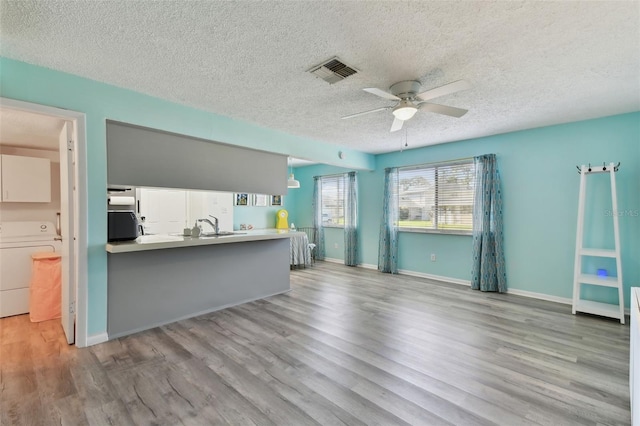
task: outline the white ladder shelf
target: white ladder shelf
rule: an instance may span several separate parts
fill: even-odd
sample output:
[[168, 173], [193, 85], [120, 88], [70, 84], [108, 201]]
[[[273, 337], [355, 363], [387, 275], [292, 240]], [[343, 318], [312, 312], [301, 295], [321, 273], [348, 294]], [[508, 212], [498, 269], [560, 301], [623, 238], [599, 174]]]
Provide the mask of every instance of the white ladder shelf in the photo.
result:
[[[620, 250], [619, 229], [617, 210], [617, 199], [615, 173], [618, 168], [613, 162], [607, 165], [593, 167], [582, 165], [580, 169], [580, 186], [574, 272], [572, 313], [580, 312], [620, 319], [621, 324], [625, 324], [621, 260]], [[587, 248], [583, 247], [586, 186], [586, 180], [589, 175], [597, 173], [606, 173], [610, 174], [613, 225], [614, 231], [615, 249]], [[616, 276], [614, 277], [586, 274], [582, 272], [582, 259], [586, 256], [593, 257], [614, 258], [616, 262]], [[604, 303], [581, 299], [581, 284], [618, 288], [618, 304]]]

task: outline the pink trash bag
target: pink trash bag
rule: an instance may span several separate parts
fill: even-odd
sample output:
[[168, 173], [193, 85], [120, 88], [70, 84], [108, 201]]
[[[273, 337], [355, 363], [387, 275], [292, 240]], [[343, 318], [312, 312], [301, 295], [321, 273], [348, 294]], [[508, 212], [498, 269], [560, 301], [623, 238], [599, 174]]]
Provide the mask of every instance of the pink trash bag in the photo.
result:
[[61, 318], [61, 257], [60, 253], [44, 252], [32, 254], [33, 263], [32, 268], [32, 276], [30, 284], [30, 318], [31, 322], [38, 322]]

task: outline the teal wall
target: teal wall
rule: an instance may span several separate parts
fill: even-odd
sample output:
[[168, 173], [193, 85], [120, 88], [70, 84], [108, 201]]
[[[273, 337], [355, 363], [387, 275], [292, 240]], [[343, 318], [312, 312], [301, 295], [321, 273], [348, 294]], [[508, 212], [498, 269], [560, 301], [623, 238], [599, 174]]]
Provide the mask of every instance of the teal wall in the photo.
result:
[[[275, 228], [276, 224], [276, 212], [281, 209], [288, 209], [287, 197], [285, 197], [283, 206], [278, 207], [274, 206], [261, 207], [249, 206], [234, 206], [234, 229], [239, 230], [241, 224], [252, 225], [254, 229], [258, 229]], [[288, 223], [292, 223], [290, 219]]]
[[[621, 161], [622, 165], [617, 175], [623, 272], [625, 288], [625, 305], [629, 304], [629, 286], [640, 286], [640, 112], [535, 129], [380, 155], [376, 156], [376, 169], [372, 172], [359, 172], [360, 250], [362, 263], [377, 264], [379, 230], [382, 207], [384, 168], [449, 160], [489, 153], [497, 154], [503, 184], [506, 263], [509, 288], [568, 298], [572, 297], [572, 287], [579, 181], [576, 165], [600, 162]], [[424, 273], [466, 280], [470, 280], [471, 238], [466, 236], [407, 233], [399, 233], [399, 268]], [[586, 246], [613, 248], [609, 182], [606, 176], [592, 176], [588, 182], [590, 214], [586, 217]], [[317, 165], [298, 168], [294, 171], [302, 186], [297, 194], [295, 209], [291, 209], [297, 223], [311, 223], [312, 176], [341, 172], [338, 168]], [[587, 259], [584, 270], [589, 272], [605, 267], [613, 276], [616, 266], [599, 259]], [[585, 297], [606, 301], [615, 297], [611, 290], [587, 288]], [[328, 252], [326, 256], [343, 258], [341, 252]], [[436, 263], [429, 260], [431, 252], [437, 255]]]
[[76, 76], [0, 57], [0, 93], [2, 97], [72, 110], [86, 114], [88, 213], [88, 334], [93, 335], [105, 332], [107, 323], [107, 256], [105, 249], [107, 235], [106, 216], [106, 150], [105, 121], [109, 119], [212, 140], [304, 158], [310, 158], [325, 162], [336, 161], [338, 151], [346, 152], [345, 164], [358, 169], [373, 169], [375, 160], [372, 155], [309, 139], [290, 135], [211, 113]]
[[[295, 191], [295, 198], [290, 205], [289, 210], [291, 220], [299, 227], [309, 227], [313, 225], [312, 203], [313, 201], [313, 177], [347, 172], [351, 169], [325, 165], [317, 165], [300, 167], [295, 169], [295, 178], [301, 182], [301, 188], [288, 191], [291, 193]], [[325, 257], [335, 259], [344, 259], [344, 233], [342, 228], [325, 228]], [[362, 173], [371, 173], [369, 172], [359, 172], [358, 177], [359, 180]], [[359, 203], [361, 203], [362, 197], [359, 193]], [[359, 213], [359, 220], [364, 216]]]
[[[284, 203], [297, 227], [310, 224], [312, 176], [347, 170], [374, 170], [359, 172], [360, 190], [361, 257], [364, 263], [376, 265], [379, 227], [382, 204], [383, 167], [440, 161], [492, 152], [497, 153], [504, 181], [507, 269], [510, 287], [569, 298], [571, 289], [578, 183], [575, 165], [583, 162], [622, 161], [619, 182], [620, 210], [632, 213], [620, 218], [625, 285], [640, 285], [638, 266], [640, 219], [632, 214], [640, 209], [639, 195], [640, 169], [640, 114], [636, 113], [441, 145], [397, 153], [375, 156], [306, 138], [302, 138], [72, 75], [0, 57], [0, 93], [3, 97], [86, 113], [88, 213], [88, 335], [106, 332], [107, 317], [106, 192], [106, 154], [105, 121], [110, 119], [182, 134], [334, 164], [338, 162], [345, 167], [312, 166], [295, 169], [296, 179], [301, 181], [302, 188], [290, 191]], [[405, 234], [400, 235], [400, 268], [468, 280], [470, 266], [464, 254], [469, 252], [470, 237]], [[593, 225], [592, 236], [604, 238], [605, 230], [599, 225]], [[429, 254], [435, 252], [439, 259], [434, 263], [427, 260]], [[345, 160], [337, 160], [338, 150], [345, 153]], [[341, 257], [341, 248], [327, 255]], [[334, 240], [343, 241], [341, 235]]]

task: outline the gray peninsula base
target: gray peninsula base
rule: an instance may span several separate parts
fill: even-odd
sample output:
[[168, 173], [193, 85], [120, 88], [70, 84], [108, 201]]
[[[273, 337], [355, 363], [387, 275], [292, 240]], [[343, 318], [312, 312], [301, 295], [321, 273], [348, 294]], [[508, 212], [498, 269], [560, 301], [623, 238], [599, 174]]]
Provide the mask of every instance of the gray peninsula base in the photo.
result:
[[255, 241], [121, 253], [108, 253], [108, 336], [112, 339], [185, 318], [285, 292], [290, 290], [289, 265], [289, 238]]

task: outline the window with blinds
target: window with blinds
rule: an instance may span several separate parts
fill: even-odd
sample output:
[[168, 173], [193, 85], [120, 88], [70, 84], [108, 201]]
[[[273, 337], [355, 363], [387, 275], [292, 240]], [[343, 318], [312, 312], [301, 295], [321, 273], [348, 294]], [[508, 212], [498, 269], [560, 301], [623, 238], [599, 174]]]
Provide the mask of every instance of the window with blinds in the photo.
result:
[[321, 178], [322, 198], [322, 224], [326, 227], [344, 227], [344, 221], [345, 178], [342, 174], [338, 176], [327, 176]]
[[409, 231], [425, 231], [463, 233], [471, 233], [475, 179], [475, 171], [473, 160], [468, 161], [445, 163], [432, 165], [398, 168], [399, 214], [398, 226], [400, 230]]

